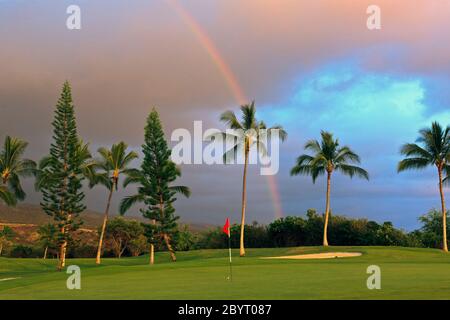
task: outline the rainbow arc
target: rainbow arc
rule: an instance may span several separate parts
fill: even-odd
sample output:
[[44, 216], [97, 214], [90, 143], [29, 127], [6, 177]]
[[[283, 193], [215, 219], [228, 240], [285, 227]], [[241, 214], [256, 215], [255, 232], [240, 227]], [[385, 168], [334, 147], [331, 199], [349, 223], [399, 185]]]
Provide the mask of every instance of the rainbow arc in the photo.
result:
[[[207, 33], [194, 18], [180, 3], [175, 0], [166, 0], [170, 7], [173, 8], [196, 37], [213, 62], [217, 67], [238, 104], [241, 105], [245, 104], [249, 101], [243, 91], [235, 75]], [[276, 178], [274, 175], [267, 176], [268, 185], [274, 207], [275, 217], [279, 218], [283, 217], [281, 201]]]

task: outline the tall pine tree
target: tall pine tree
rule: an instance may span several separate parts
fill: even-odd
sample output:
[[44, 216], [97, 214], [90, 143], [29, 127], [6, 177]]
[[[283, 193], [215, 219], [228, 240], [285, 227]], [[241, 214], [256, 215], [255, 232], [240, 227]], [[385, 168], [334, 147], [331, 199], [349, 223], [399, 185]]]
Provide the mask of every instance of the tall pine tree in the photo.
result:
[[84, 194], [81, 190], [83, 177], [83, 170], [82, 165], [86, 158], [89, 154], [85, 146], [83, 146], [78, 136], [70, 85], [66, 81], [63, 86], [62, 92], [57, 104], [53, 124], [53, 141], [50, 147], [50, 155], [41, 163], [40, 184], [40, 189], [43, 194], [43, 199], [40, 205], [48, 215], [52, 216], [58, 226], [59, 256], [58, 270], [62, 270], [65, 266], [65, 259], [67, 248], [71, 233], [77, 229], [81, 223], [79, 215], [85, 208], [83, 202]]
[[145, 129], [145, 142], [142, 147], [144, 155], [144, 159], [140, 170], [133, 170], [129, 172], [127, 177], [124, 182], [124, 187], [131, 183], [138, 183], [138, 194], [124, 198], [121, 203], [120, 210], [123, 215], [135, 202], [142, 202], [145, 206], [140, 210], [144, 217], [151, 220], [151, 224], [146, 227], [148, 237], [150, 244], [150, 262], [152, 265], [154, 260], [153, 253], [155, 244], [164, 243], [170, 253], [172, 261], [176, 261], [176, 257], [172, 244], [173, 235], [177, 232], [177, 221], [179, 217], [175, 215], [175, 211], [173, 204], [176, 200], [175, 193], [181, 193], [187, 197], [191, 194], [189, 188], [184, 186], [172, 186], [172, 183], [182, 174], [178, 167], [170, 160], [171, 152], [166, 142], [158, 113], [154, 108], [147, 119], [147, 123]]

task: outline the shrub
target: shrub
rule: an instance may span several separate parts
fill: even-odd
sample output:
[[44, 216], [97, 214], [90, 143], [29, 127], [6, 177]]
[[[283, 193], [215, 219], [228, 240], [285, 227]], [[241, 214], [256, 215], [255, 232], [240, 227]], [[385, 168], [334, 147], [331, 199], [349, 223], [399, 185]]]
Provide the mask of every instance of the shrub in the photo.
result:
[[10, 257], [17, 258], [36, 258], [40, 256], [40, 251], [28, 246], [21, 245], [17, 245], [12, 249], [10, 253]]

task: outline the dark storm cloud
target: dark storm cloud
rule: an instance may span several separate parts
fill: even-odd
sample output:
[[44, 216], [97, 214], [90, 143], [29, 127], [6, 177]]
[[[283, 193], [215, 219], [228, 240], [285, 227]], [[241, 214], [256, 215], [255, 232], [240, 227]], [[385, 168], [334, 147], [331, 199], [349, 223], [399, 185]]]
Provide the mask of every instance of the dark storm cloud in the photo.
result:
[[[205, 120], [204, 127], [217, 126], [220, 111], [236, 107], [236, 102], [224, 78], [195, 35], [166, 1], [58, 1], [40, 0], [36, 1], [0, 1], [0, 136], [7, 134], [19, 136], [30, 142], [28, 156], [39, 158], [47, 152], [51, 136], [50, 124], [54, 107], [63, 81], [67, 79], [72, 83], [80, 134], [94, 148], [124, 140], [137, 150], [142, 142], [145, 118], [152, 107], [157, 106], [168, 134], [177, 127], [192, 128], [193, 120]], [[423, 99], [423, 119], [445, 110], [448, 104], [449, 62], [450, 48], [448, 41], [450, 3], [438, 0], [424, 1], [377, 1], [382, 9], [382, 31], [370, 33], [365, 26], [366, 10], [371, 1], [330, 0], [312, 1], [284, 0], [190, 0], [180, 2], [205, 30], [234, 73], [246, 95], [256, 99], [258, 105], [283, 110], [290, 107], [291, 98], [310, 79], [309, 75], [331, 63], [347, 65], [348, 60], [357, 60], [361, 74], [389, 75], [393, 83], [420, 84], [419, 89], [425, 92]], [[178, 210], [185, 220], [213, 222], [221, 222], [225, 215], [239, 216], [241, 167], [183, 166], [183, 183], [190, 185], [194, 191], [192, 199], [179, 201]], [[362, 183], [348, 184], [338, 178], [334, 202], [342, 213], [385, 219], [392, 215], [394, 220], [405, 226], [411, 226], [411, 218], [395, 218], [400, 208], [399, 200], [411, 190], [398, 191], [404, 180], [392, 180], [388, 173], [380, 173], [379, 183], [374, 186]], [[306, 178], [290, 179], [288, 171], [306, 138], [317, 135], [319, 128], [312, 126], [302, 131], [295, 128], [283, 148], [282, 168], [278, 177], [284, 212], [297, 215], [310, 207], [322, 207], [321, 185], [312, 186]], [[270, 221], [274, 215], [271, 197], [265, 178], [257, 175], [255, 169], [249, 181], [249, 220]], [[82, 31], [70, 31], [65, 28], [66, 7], [76, 2], [82, 9]], [[102, 211], [104, 204], [104, 191], [97, 187], [88, 196], [88, 205], [94, 209]], [[333, 97], [333, 90], [344, 91], [362, 86], [359, 77], [338, 83], [339, 87], [331, 88], [328, 97]], [[338, 133], [351, 140], [357, 131], [346, 123], [335, 127]], [[367, 199], [380, 199], [386, 206], [374, 209], [373, 202], [350, 196], [358, 191]], [[415, 202], [409, 202], [412, 216], [417, 216], [429, 204], [424, 200], [414, 211]], [[323, 103], [323, 110], [334, 110], [334, 103], [316, 98], [311, 103]], [[374, 161], [373, 169], [388, 167], [383, 156], [378, 162]], [[327, 117], [302, 108], [308, 114], [297, 117]], [[264, 120], [283, 123], [283, 117], [276, 116]], [[38, 202], [39, 195], [31, 195], [29, 201]], [[360, 142], [354, 139], [357, 148], [365, 152]], [[393, 147], [385, 156], [392, 157]]]

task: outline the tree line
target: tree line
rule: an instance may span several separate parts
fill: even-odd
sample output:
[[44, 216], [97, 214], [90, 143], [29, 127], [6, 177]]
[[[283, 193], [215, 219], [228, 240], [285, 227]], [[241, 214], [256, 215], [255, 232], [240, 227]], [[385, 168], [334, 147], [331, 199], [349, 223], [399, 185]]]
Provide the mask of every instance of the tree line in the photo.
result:
[[[356, 246], [391, 246], [437, 248], [442, 248], [442, 221], [440, 211], [433, 209], [418, 218], [422, 227], [409, 233], [394, 227], [392, 223], [388, 221], [381, 223], [360, 218], [352, 218], [340, 215], [334, 215], [330, 213], [329, 219], [330, 231], [328, 236], [330, 241], [335, 245]], [[316, 246], [321, 245], [323, 240], [321, 232], [324, 224], [324, 215], [320, 214], [314, 209], [308, 209], [305, 215], [280, 218], [266, 225], [255, 222], [245, 225], [245, 247], [250, 248], [262, 248], [308, 246]], [[121, 217], [115, 217], [107, 223], [104, 235], [103, 256], [120, 258], [126, 256], [136, 257], [150, 252], [145, 224], [134, 220], [126, 220]], [[12, 228], [5, 226], [0, 233], [0, 256], [46, 258], [59, 258], [57, 230], [53, 224], [48, 224], [38, 227], [38, 240], [33, 246], [21, 244]], [[174, 251], [186, 251], [200, 249], [228, 249], [228, 237], [223, 232], [222, 227], [218, 227], [198, 232], [193, 232], [185, 225], [177, 228], [173, 234], [172, 243]], [[72, 258], [95, 258], [97, 251], [97, 246], [93, 244], [91, 240], [102, 233], [101, 225], [94, 236], [76, 234], [69, 244], [68, 256]], [[240, 248], [240, 225], [234, 223], [230, 230], [232, 248]], [[167, 249], [163, 242], [155, 243], [154, 251], [163, 251]]]
[[[329, 215], [329, 221], [330, 231], [328, 235], [329, 240], [335, 245], [346, 246], [392, 246], [442, 248], [442, 219], [439, 211], [433, 209], [419, 218], [421, 224], [420, 228], [411, 232], [407, 232], [394, 227], [392, 223], [388, 221], [381, 223], [359, 218], [352, 218], [340, 215]], [[322, 233], [325, 221], [324, 215], [318, 214], [315, 209], [309, 209], [304, 216], [289, 216], [278, 219], [267, 225], [263, 225], [256, 222], [245, 226], [246, 234], [246, 246], [252, 248], [283, 247], [310, 246], [320, 246], [324, 238]], [[209, 249], [228, 248], [228, 238], [219, 227], [196, 235], [193, 248]], [[233, 248], [239, 248], [240, 225], [232, 225], [231, 230], [231, 244]]]
[[[102, 184], [108, 191], [104, 220], [99, 236], [96, 263], [100, 265], [103, 242], [108, 223], [111, 200], [119, 185], [119, 176], [124, 176], [123, 187], [133, 184], [137, 185], [138, 192], [121, 200], [119, 212], [124, 215], [135, 203], [141, 203], [140, 213], [150, 221], [144, 226], [150, 249], [150, 264], [154, 263], [154, 246], [163, 243], [175, 262], [176, 258], [172, 242], [177, 229], [177, 218], [173, 204], [177, 193], [187, 197], [191, 194], [188, 187], [173, 185], [182, 172], [170, 159], [171, 155], [157, 111], [153, 109], [147, 118], [142, 149], [144, 157], [139, 168], [131, 168], [131, 162], [139, 156], [133, 151], [128, 152], [125, 142], [120, 142], [109, 148], [100, 148], [98, 158], [93, 157], [89, 149], [89, 144], [83, 142], [78, 133], [70, 84], [65, 82], [55, 110], [52, 141], [48, 155], [37, 163], [22, 156], [27, 146], [25, 141], [7, 136], [0, 157], [0, 199], [9, 206], [25, 199], [25, 193], [21, 186], [20, 179], [29, 176], [36, 176], [35, 188], [42, 193], [41, 207], [48, 215], [52, 216], [58, 231], [59, 257], [58, 270], [64, 269], [67, 247], [73, 234], [83, 222], [79, 215], [85, 210], [83, 185], [85, 181], [90, 188]], [[309, 140], [303, 148], [311, 153], [298, 156], [290, 175], [310, 175], [314, 183], [321, 174], [327, 177], [326, 201], [322, 233], [322, 245], [328, 246], [328, 232], [331, 208], [330, 201], [332, 173], [339, 172], [347, 176], [369, 179], [369, 173], [359, 166], [361, 159], [349, 146], [341, 146], [329, 131], [321, 131], [321, 140]], [[405, 144], [400, 151], [405, 157], [398, 165], [398, 172], [413, 169], [422, 169], [431, 165], [437, 169], [441, 204], [442, 249], [447, 252], [446, 211], [443, 185], [447, 182], [450, 169], [450, 127], [443, 127], [435, 121], [430, 127], [420, 130], [416, 143]], [[267, 129], [265, 122], [257, 120], [255, 103], [241, 106], [241, 119], [232, 111], [225, 111], [219, 118], [231, 129], [239, 130], [241, 136], [234, 136], [235, 145], [223, 155], [225, 161], [230, 158], [228, 152], [242, 150], [245, 161], [242, 184], [241, 219], [239, 235], [240, 256], [245, 256], [246, 184], [249, 153], [255, 145], [257, 152], [267, 152], [260, 138], [260, 131], [267, 130], [269, 137], [275, 129], [283, 142], [288, 135], [280, 124]]]

